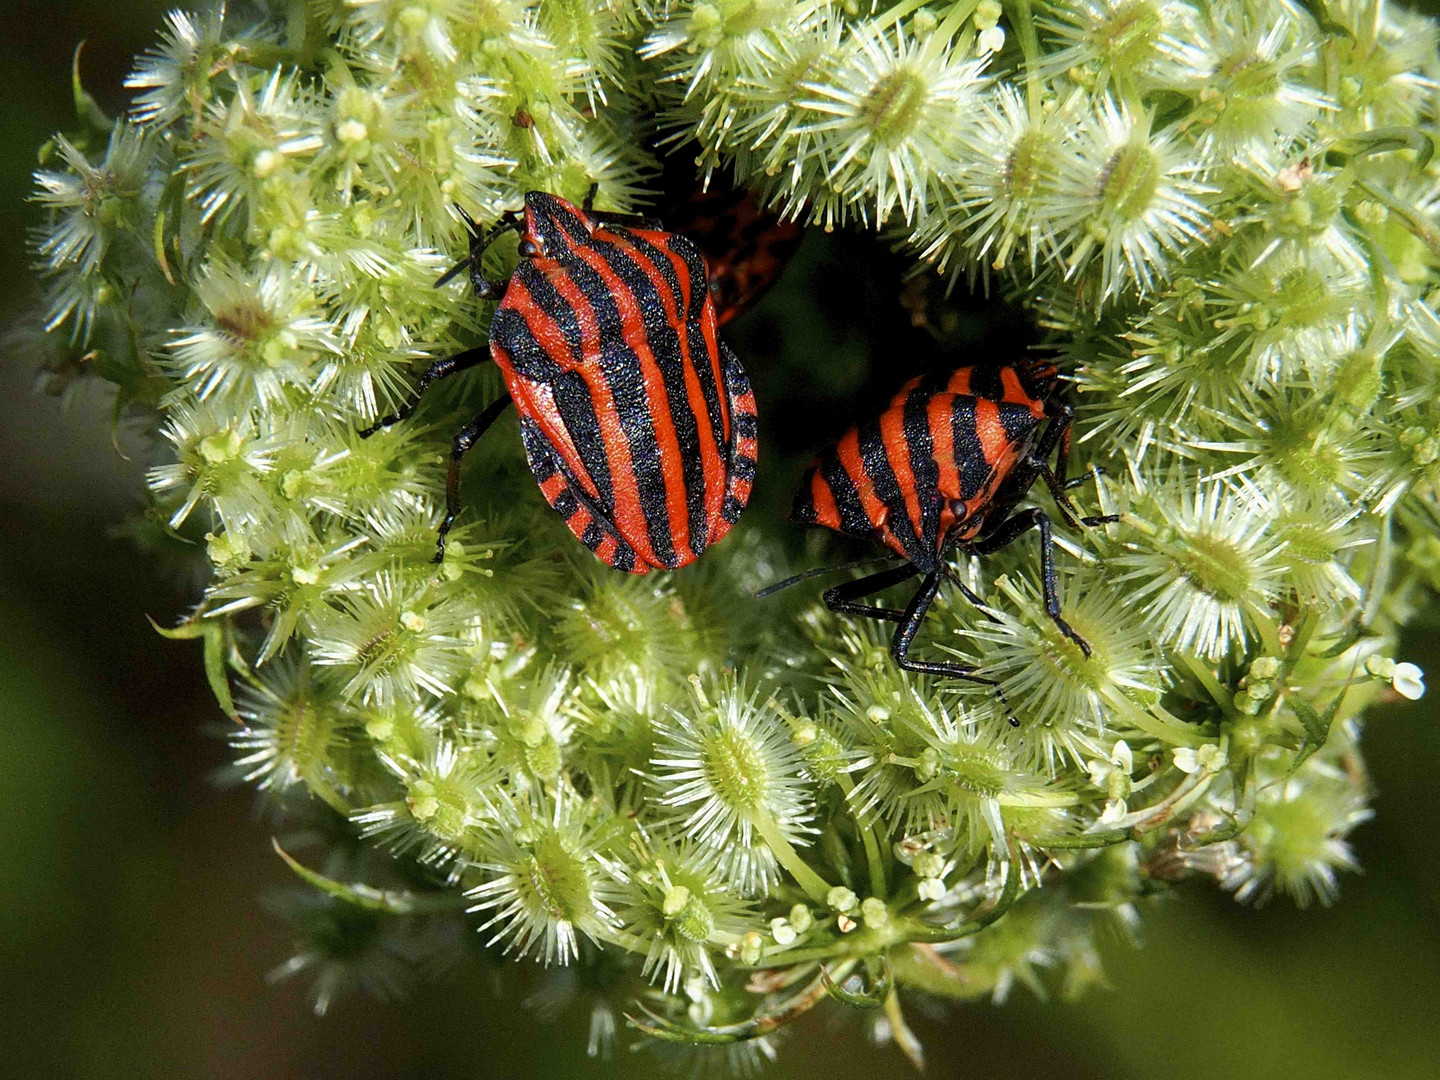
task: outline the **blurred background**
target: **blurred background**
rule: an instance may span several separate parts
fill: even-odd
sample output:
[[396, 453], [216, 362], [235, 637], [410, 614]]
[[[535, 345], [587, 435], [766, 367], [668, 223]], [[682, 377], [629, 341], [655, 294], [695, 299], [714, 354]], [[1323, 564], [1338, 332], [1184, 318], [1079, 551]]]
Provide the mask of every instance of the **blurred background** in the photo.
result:
[[[514, 965], [473, 965], [397, 1004], [345, 998], [323, 1019], [310, 1014], [303, 982], [269, 986], [265, 974], [290, 956], [291, 930], [263, 908], [262, 897], [295, 882], [274, 855], [249, 791], [215, 783], [227, 756], [223, 718], [204, 684], [198, 644], [162, 640], [146, 621], [172, 625], [197, 595], [198, 585], [140, 553], [115, 527], [137, 508], [146, 447], [137, 440], [111, 442], [110, 402], [95, 388], [61, 402], [36, 392], [30, 363], [11, 345], [0, 363], [0, 987], [0, 1072], [62, 1078], [637, 1077], [666, 1074], [657, 1058], [620, 1051], [607, 1063], [584, 1057], [588, 1016], [574, 1008], [547, 1022], [521, 1003], [539, 980]], [[929, 1052], [931, 1076], [975, 1078], [1403, 1078], [1440, 1076], [1440, 688], [1426, 701], [1375, 710], [1363, 743], [1377, 792], [1374, 817], [1351, 837], [1365, 873], [1346, 877], [1335, 908], [1298, 911], [1285, 899], [1251, 910], [1199, 882], [1146, 909], [1143, 950], [1116, 941], [1106, 957], [1111, 986], [1076, 1004], [1038, 1001], [1022, 987], [1001, 1007], [984, 1002], [911, 1017]], [[755, 505], [778, 518], [802, 455], [910, 371], [966, 353], [1017, 348], [1024, 320], [994, 303], [968, 299], [948, 315], [942, 344], [915, 326], [896, 293], [902, 263], [865, 239], [810, 236], [781, 286], [730, 334], [770, 415], [787, 416], [785, 429], [761, 432], [769, 461]], [[150, 45], [167, 4], [149, 0], [5, 0], [5, 45], [0, 56], [0, 332], [14, 326], [36, 294], [24, 240], [38, 213], [27, 201], [38, 146], [72, 122], [68, 71], [75, 44], [85, 39], [84, 82], [112, 115], [123, 107], [122, 81], [133, 55]], [[898, 1052], [868, 1047], [860, 1023], [805, 1019], [769, 1076], [830, 1079], [911, 1075]], [[765, 362], [796, 340], [824, 362], [809, 386], [783, 385]], [[1440, 681], [1440, 638], [1417, 628], [1403, 653]]]

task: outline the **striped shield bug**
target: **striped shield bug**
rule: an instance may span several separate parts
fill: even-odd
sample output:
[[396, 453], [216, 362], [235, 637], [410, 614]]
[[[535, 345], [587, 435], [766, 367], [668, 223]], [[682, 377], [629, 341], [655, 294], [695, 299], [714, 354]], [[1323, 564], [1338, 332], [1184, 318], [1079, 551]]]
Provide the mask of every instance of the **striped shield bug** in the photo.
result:
[[716, 308], [717, 325], [722, 326], [760, 300], [784, 270], [799, 245], [803, 231], [799, 223], [761, 208], [755, 196], [744, 187], [693, 193], [677, 210], [676, 226], [703, 251], [709, 271], [709, 285]]
[[[756, 405], [741, 363], [720, 338], [704, 260], [692, 242], [644, 217], [594, 211], [593, 188], [582, 209], [543, 191], [526, 193], [523, 212], [509, 212], [483, 233], [466, 217], [471, 236], [469, 256], [439, 280], [441, 285], [467, 270], [476, 297], [499, 300], [486, 345], [439, 361], [422, 374], [414, 402], [361, 433], [366, 436], [411, 414], [424, 391], [437, 380], [493, 359], [508, 391], [454, 436], [447, 486], [447, 512], [439, 531], [436, 562], [443, 557], [446, 536], [460, 509], [460, 460], [513, 400], [519, 417], [525, 454], [545, 499], [561, 514], [570, 530], [608, 566], [635, 574], [685, 566], [727, 534], [749, 499], [756, 467]], [[508, 281], [493, 281], [482, 275], [481, 258], [497, 237], [517, 231], [521, 259]]]
[[[906, 562], [827, 590], [823, 600], [832, 611], [897, 623], [890, 652], [900, 667], [911, 671], [993, 684], [967, 665], [911, 659], [910, 646], [944, 579], [950, 578], [973, 603], [981, 602], [948, 567], [950, 554], [987, 555], [1004, 547], [1033, 528], [1040, 534], [1043, 593], [1047, 613], [1059, 630], [1089, 656], [1091, 647], [1064, 620], [1057, 595], [1051, 520], [1041, 508], [1014, 509], [1038, 478], [1046, 483], [1063, 518], [1073, 526], [1094, 526], [1118, 520], [1113, 516], [1079, 517], [1066, 489], [1084, 481], [1066, 481], [1073, 408], [1061, 396], [1058, 372], [1048, 363], [1029, 361], [1001, 367], [966, 366], [951, 373], [915, 378], [899, 390], [879, 417], [853, 427], [806, 471], [793, 506], [792, 519], [880, 543]], [[858, 602], [920, 574], [923, 580], [903, 610]]]

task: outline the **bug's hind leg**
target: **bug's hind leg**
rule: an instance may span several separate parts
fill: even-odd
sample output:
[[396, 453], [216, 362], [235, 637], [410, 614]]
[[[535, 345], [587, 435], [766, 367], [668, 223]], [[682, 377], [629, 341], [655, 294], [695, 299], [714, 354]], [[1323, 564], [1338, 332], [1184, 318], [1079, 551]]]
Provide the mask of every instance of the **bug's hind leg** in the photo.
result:
[[460, 465], [464, 456], [511, 403], [510, 394], [504, 394], [489, 405], [469, 424], [454, 436], [447, 478], [446, 493], [446, 514], [438, 530], [436, 553], [431, 562], [439, 563], [443, 561], [447, 536], [462, 507], [460, 496]]
[[1012, 515], [992, 534], [970, 547], [975, 555], [988, 555], [1003, 548], [1031, 529], [1039, 530], [1041, 540], [1042, 589], [1046, 612], [1059, 630], [1078, 645], [1087, 659], [1092, 651], [1089, 645], [1063, 618], [1057, 588], [1052, 525], [1048, 516], [1038, 508], [1032, 508]]
[[[919, 674], [955, 678], [992, 687], [997, 698], [1008, 713], [1011, 725], [1019, 727], [1019, 722], [1010, 711], [1008, 702], [997, 681], [976, 675], [974, 666], [955, 663], [915, 660], [910, 657], [910, 648], [943, 580], [954, 575], [944, 566], [927, 574], [904, 611], [861, 604], [854, 602], [907, 580], [920, 571], [909, 563], [833, 587], [824, 594], [824, 601], [831, 610], [841, 613], [869, 617], [898, 623], [889, 650], [899, 668]], [[970, 591], [962, 586], [962, 592], [979, 602]]]
[[380, 419], [375, 423], [359, 432], [360, 438], [368, 438], [382, 429], [409, 418], [415, 411], [428, 388], [436, 382], [474, 367], [490, 358], [488, 346], [481, 346], [435, 361], [422, 375], [417, 384], [415, 393], [410, 402], [395, 412]]
[[594, 202], [597, 195], [599, 186], [598, 182], [592, 182], [582, 202], [581, 208], [595, 225], [609, 225], [653, 231], [663, 231], [663, 224], [650, 216], [610, 211], [599, 211], [594, 209]]

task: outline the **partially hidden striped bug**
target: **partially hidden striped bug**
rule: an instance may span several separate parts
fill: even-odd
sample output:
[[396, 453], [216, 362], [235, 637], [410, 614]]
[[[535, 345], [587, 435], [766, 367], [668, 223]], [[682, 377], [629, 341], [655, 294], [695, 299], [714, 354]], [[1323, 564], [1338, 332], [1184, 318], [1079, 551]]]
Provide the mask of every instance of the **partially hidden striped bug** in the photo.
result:
[[[1061, 397], [1058, 371], [1047, 363], [1029, 361], [1001, 367], [972, 366], [911, 380], [897, 392], [880, 416], [853, 427], [806, 471], [793, 505], [792, 520], [879, 542], [906, 562], [827, 590], [823, 600], [832, 611], [897, 623], [890, 650], [898, 666], [911, 671], [993, 684], [967, 665], [911, 659], [910, 646], [943, 581], [949, 577], [973, 604], [981, 602], [949, 568], [950, 554], [987, 555], [1004, 547], [1031, 529], [1040, 533], [1043, 593], [1047, 613], [1059, 630], [1089, 656], [1091, 647], [1063, 619], [1057, 593], [1051, 520], [1041, 508], [1014, 509], [1038, 478], [1044, 480], [1067, 523], [1094, 526], [1118, 520], [1113, 516], [1078, 517], [1066, 488], [1085, 481], [1066, 481], [1073, 410]], [[904, 610], [863, 604], [858, 601], [921, 574], [923, 580]]]
[[[443, 558], [445, 538], [460, 509], [459, 468], [462, 458], [513, 400], [519, 417], [525, 454], [543, 495], [579, 539], [608, 566], [635, 574], [685, 566], [728, 533], [749, 499], [756, 467], [756, 406], [750, 384], [737, 358], [719, 337], [705, 263], [694, 243], [647, 218], [592, 210], [593, 188], [582, 209], [543, 191], [526, 193], [523, 212], [509, 212], [483, 234], [468, 217], [470, 254], [439, 281], [441, 285], [467, 270], [477, 298], [500, 298], [486, 345], [436, 362], [420, 378], [415, 400], [362, 433], [367, 436], [412, 414], [420, 395], [435, 381], [493, 359], [507, 390], [454, 437], [447, 486], [447, 513], [440, 528], [435, 562]], [[508, 281], [493, 281], [482, 275], [481, 258], [498, 236], [518, 231], [521, 260]]]
[[743, 187], [692, 193], [677, 210], [676, 227], [696, 243], [704, 254], [709, 271], [709, 284], [716, 309], [717, 325], [721, 327], [758, 302], [781, 275], [798, 247], [804, 233], [798, 221], [789, 220], [762, 208], [755, 195]]

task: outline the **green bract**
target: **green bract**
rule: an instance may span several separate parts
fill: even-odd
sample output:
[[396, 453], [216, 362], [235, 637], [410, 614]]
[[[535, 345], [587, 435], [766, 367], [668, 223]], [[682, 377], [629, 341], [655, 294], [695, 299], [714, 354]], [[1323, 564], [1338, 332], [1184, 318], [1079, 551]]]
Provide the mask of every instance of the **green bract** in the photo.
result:
[[[462, 918], [509, 954], [582, 967], [595, 997], [594, 1052], [615, 1035], [617, 1009], [656, 1042], [728, 1043], [733, 1067], [770, 1054], [770, 1033], [831, 995], [919, 1057], [902, 1009], [911, 988], [958, 998], [999, 996], [1051, 966], [1067, 993], [1099, 980], [1096, 935], [1133, 924], [1141, 895], [1197, 874], [1247, 899], [1330, 900], [1369, 792], [1357, 742], [1362, 708], [1386, 695], [1420, 696], [1423, 673], [1393, 658], [1397, 628], [1440, 583], [1440, 354], [1436, 24], [1370, 0], [1073, 0], [879, 5], [701, 0], [278, 0], [170, 18], [156, 49], [136, 63], [131, 112], [107, 128], [91, 101], [83, 128], [47, 145], [37, 179], [51, 387], [88, 375], [116, 385], [119, 411], [155, 433], [149, 492], [153, 519], [203, 545], [212, 574], [195, 617], [170, 633], [202, 639], [216, 696], [240, 723], [235, 757], [283, 822], [306, 822], [331, 840], [292, 971], [311, 969], [321, 1010], [339, 990], [439, 971], [462, 950], [443, 930]], [[621, 212], [650, 211], [660, 147], [718, 186], [732, 175], [785, 214], [814, 226], [882, 229], [923, 264], [1015, 294], [1078, 383], [1077, 466], [1105, 466], [1077, 497], [1119, 522], [1061, 539], [1064, 612], [1094, 648], [1089, 659], [1047, 619], [1028, 545], [955, 569], [989, 606], [938, 605], [928, 647], [974, 664], [1003, 691], [907, 676], [889, 659], [884, 629], [748, 594], [786, 570], [786, 527], [752, 508], [737, 536], [682, 573], [627, 579], [590, 560], [535, 492], [512, 432], [497, 434], [440, 566], [430, 565], [451, 431], [498, 392], [486, 372], [438, 390], [414, 419], [363, 440], [356, 433], [404, 403], [427, 362], [483, 342], [492, 306], [435, 280], [467, 245], [463, 214], [489, 223], [535, 188]], [[516, 256], [501, 243], [486, 259], [500, 277]]]

